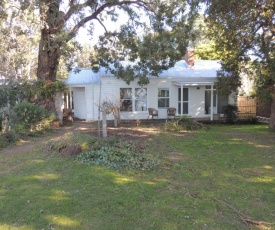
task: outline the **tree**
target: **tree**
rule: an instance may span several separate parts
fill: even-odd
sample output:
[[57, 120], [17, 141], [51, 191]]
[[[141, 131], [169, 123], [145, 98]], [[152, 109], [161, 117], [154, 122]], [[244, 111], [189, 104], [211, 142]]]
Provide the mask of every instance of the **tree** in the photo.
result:
[[[107, 115], [112, 113], [114, 117], [114, 127], [118, 127], [118, 126], [120, 123], [120, 110], [122, 101], [119, 99], [105, 99], [98, 105], [100, 112], [101, 110], [102, 116], [102, 134], [103, 138], [106, 138], [107, 136]], [[100, 137], [100, 122], [98, 119], [98, 131], [99, 129], [98, 137]]]
[[195, 59], [198, 60], [221, 60], [223, 55], [223, 53], [219, 51], [216, 50], [216, 44], [213, 42], [209, 41], [207, 42], [198, 44], [196, 47], [195, 55]]
[[38, 14], [30, 8], [25, 8], [25, 5], [23, 3], [20, 8], [16, 1], [1, 1], [0, 10], [0, 75], [6, 78], [25, 79], [32, 79], [36, 78], [36, 73], [38, 44], [38, 38], [39, 40], [38, 31]]
[[[95, 33], [94, 25], [97, 21], [105, 30], [105, 34], [101, 39], [98, 49], [99, 53], [103, 55], [104, 59], [99, 60], [101, 64], [111, 63], [120, 70], [115, 73], [121, 73], [122, 69], [116, 61], [127, 58], [134, 60], [140, 58], [139, 66], [138, 70], [144, 73], [139, 75], [145, 78], [145, 66], [153, 71], [151, 72], [154, 76], [164, 69], [171, 67], [178, 59], [182, 58], [188, 44], [188, 40], [191, 39], [191, 34], [187, 33], [191, 30], [191, 23], [194, 19], [194, 12], [196, 12], [197, 1], [191, 1], [190, 6], [187, 7], [189, 1], [181, 0], [164, 1], [160, 0], [87, 0], [83, 1], [75, 0], [69, 0], [65, 7], [62, 0], [40, 0], [39, 5], [41, 24], [41, 37], [39, 47], [37, 77], [40, 79], [55, 81], [57, 70], [61, 55], [61, 47], [76, 36], [79, 29], [88, 24], [92, 35]], [[112, 31], [104, 24], [106, 19], [110, 19], [116, 21], [123, 12], [129, 17], [127, 23], [122, 27], [121, 31]], [[145, 31], [149, 31], [144, 38], [137, 32], [137, 28], [141, 28]], [[142, 16], [147, 17], [147, 20], [143, 20]], [[192, 10], [186, 12], [187, 8]], [[159, 52], [158, 56], [155, 52]]]
[[222, 60], [222, 69], [219, 73], [221, 85], [226, 87], [228, 92], [232, 90], [237, 90], [241, 83], [240, 76], [241, 73], [246, 73], [253, 77], [252, 73], [255, 72], [255, 86], [256, 94], [258, 98], [272, 101], [271, 112], [271, 117], [269, 127], [275, 130], [275, 12], [275, 1], [271, 0], [252, 0], [248, 1], [244, 0], [202, 0], [206, 5], [206, 20], [209, 26], [208, 36], [215, 41], [217, 50], [223, 53]]
[[76, 52], [75, 57], [75, 62], [76, 62], [78, 67], [83, 68], [90, 68], [92, 64], [92, 59], [94, 52], [94, 46], [91, 44], [85, 44], [80, 47], [80, 49]]

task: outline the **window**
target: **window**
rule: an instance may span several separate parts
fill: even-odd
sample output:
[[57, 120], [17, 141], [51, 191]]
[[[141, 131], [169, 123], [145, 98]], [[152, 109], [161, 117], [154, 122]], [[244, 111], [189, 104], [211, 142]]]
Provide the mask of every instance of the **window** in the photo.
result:
[[158, 108], [168, 108], [169, 106], [169, 89], [158, 89]]
[[120, 90], [120, 94], [121, 106], [120, 111], [132, 111], [132, 89], [130, 88], [121, 88]]
[[[121, 106], [120, 111], [147, 111], [147, 89], [145, 88], [136, 88], [133, 90], [132, 88], [120, 88], [120, 94]], [[133, 93], [132, 93], [134, 91], [134, 96]]]
[[135, 111], [147, 111], [147, 89], [145, 88], [136, 88], [135, 91]]

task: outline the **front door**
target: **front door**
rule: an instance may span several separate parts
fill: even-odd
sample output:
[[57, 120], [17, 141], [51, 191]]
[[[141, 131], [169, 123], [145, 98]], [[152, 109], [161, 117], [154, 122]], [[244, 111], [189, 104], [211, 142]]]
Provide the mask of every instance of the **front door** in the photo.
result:
[[189, 92], [188, 88], [178, 88], [178, 113], [182, 115], [187, 114], [188, 114], [188, 104]]

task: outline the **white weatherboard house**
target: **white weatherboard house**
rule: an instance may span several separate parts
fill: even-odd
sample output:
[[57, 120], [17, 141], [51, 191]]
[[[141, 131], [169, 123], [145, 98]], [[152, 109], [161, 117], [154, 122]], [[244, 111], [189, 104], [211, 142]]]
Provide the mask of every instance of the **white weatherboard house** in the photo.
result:
[[[102, 68], [96, 74], [90, 69], [77, 69], [81, 71], [72, 70], [69, 75], [67, 82], [69, 86], [72, 99], [71, 107], [74, 111], [74, 115], [80, 119], [91, 120], [97, 120], [100, 115], [98, 109], [98, 105], [105, 100], [122, 100], [121, 113], [120, 112], [121, 119], [148, 119], [148, 108], [153, 108], [158, 110], [158, 119], [167, 119], [167, 108], [172, 107], [176, 108], [176, 115], [186, 115], [193, 118], [202, 118], [212, 120], [215, 118], [215, 114], [221, 113], [224, 105], [231, 103], [231, 99], [224, 99], [218, 96], [214, 87], [217, 77], [217, 70], [221, 67], [218, 61], [203, 60], [193, 61], [191, 66], [187, 64], [189, 62], [184, 60], [176, 63], [174, 67], [164, 72], [158, 77], [150, 77], [150, 83], [142, 88], [135, 80], [128, 85], [124, 81], [113, 76]], [[109, 114], [107, 119], [113, 119], [113, 115]]]

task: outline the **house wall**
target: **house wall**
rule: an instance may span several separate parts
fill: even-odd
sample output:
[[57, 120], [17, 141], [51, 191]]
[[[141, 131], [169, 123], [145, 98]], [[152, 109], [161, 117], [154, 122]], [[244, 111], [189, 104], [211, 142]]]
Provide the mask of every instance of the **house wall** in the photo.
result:
[[[115, 101], [119, 101], [120, 99], [120, 88], [132, 88], [132, 89], [136, 88], [140, 88], [140, 87], [137, 83], [137, 81], [133, 82], [129, 85], [127, 84], [123, 81], [119, 79], [117, 79], [113, 77], [102, 77], [101, 80], [102, 89], [101, 92], [101, 101], [108, 100]], [[121, 119], [145, 119], [149, 116], [147, 111], [140, 111], [138, 112], [122, 112], [120, 113]], [[147, 105], [152, 100], [153, 96], [150, 87], [146, 86], [147, 90]], [[113, 114], [109, 114], [106, 119], [113, 119]]]
[[86, 105], [87, 115], [86, 119], [89, 120], [97, 120], [98, 118], [99, 99], [100, 91], [100, 85], [98, 84], [91, 84], [86, 86]]
[[[75, 116], [81, 119], [94, 120], [98, 120], [98, 114], [99, 96], [101, 90], [101, 102], [105, 100], [118, 101], [120, 100], [120, 88], [132, 88], [133, 91], [136, 88], [140, 88], [136, 81], [128, 85], [124, 81], [111, 77], [101, 77], [101, 84], [94, 84], [78, 86], [72, 86], [72, 90], [74, 93], [74, 110]], [[154, 78], [150, 80], [150, 84], [146, 86], [147, 90], [147, 108], [153, 108], [158, 109], [160, 119], [167, 119], [167, 110], [165, 109], [158, 108], [158, 89], [161, 88], [169, 89], [170, 99], [170, 107], [175, 107], [177, 110], [177, 114], [179, 113], [178, 108], [178, 87], [172, 83], [178, 79], [168, 79]], [[205, 114], [205, 86], [189, 86], [189, 113], [186, 115], [199, 118], [204, 117], [209, 117], [210, 115]], [[121, 119], [148, 119], [148, 111], [134, 111], [132, 112], [121, 112]], [[106, 119], [113, 119], [112, 113]], [[208, 82], [213, 79], [202, 79]], [[197, 80], [201, 82], [202, 78]], [[182, 82], [182, 79], [178, 80]], [[188, 88], [185, 85], [184, 88]]]

